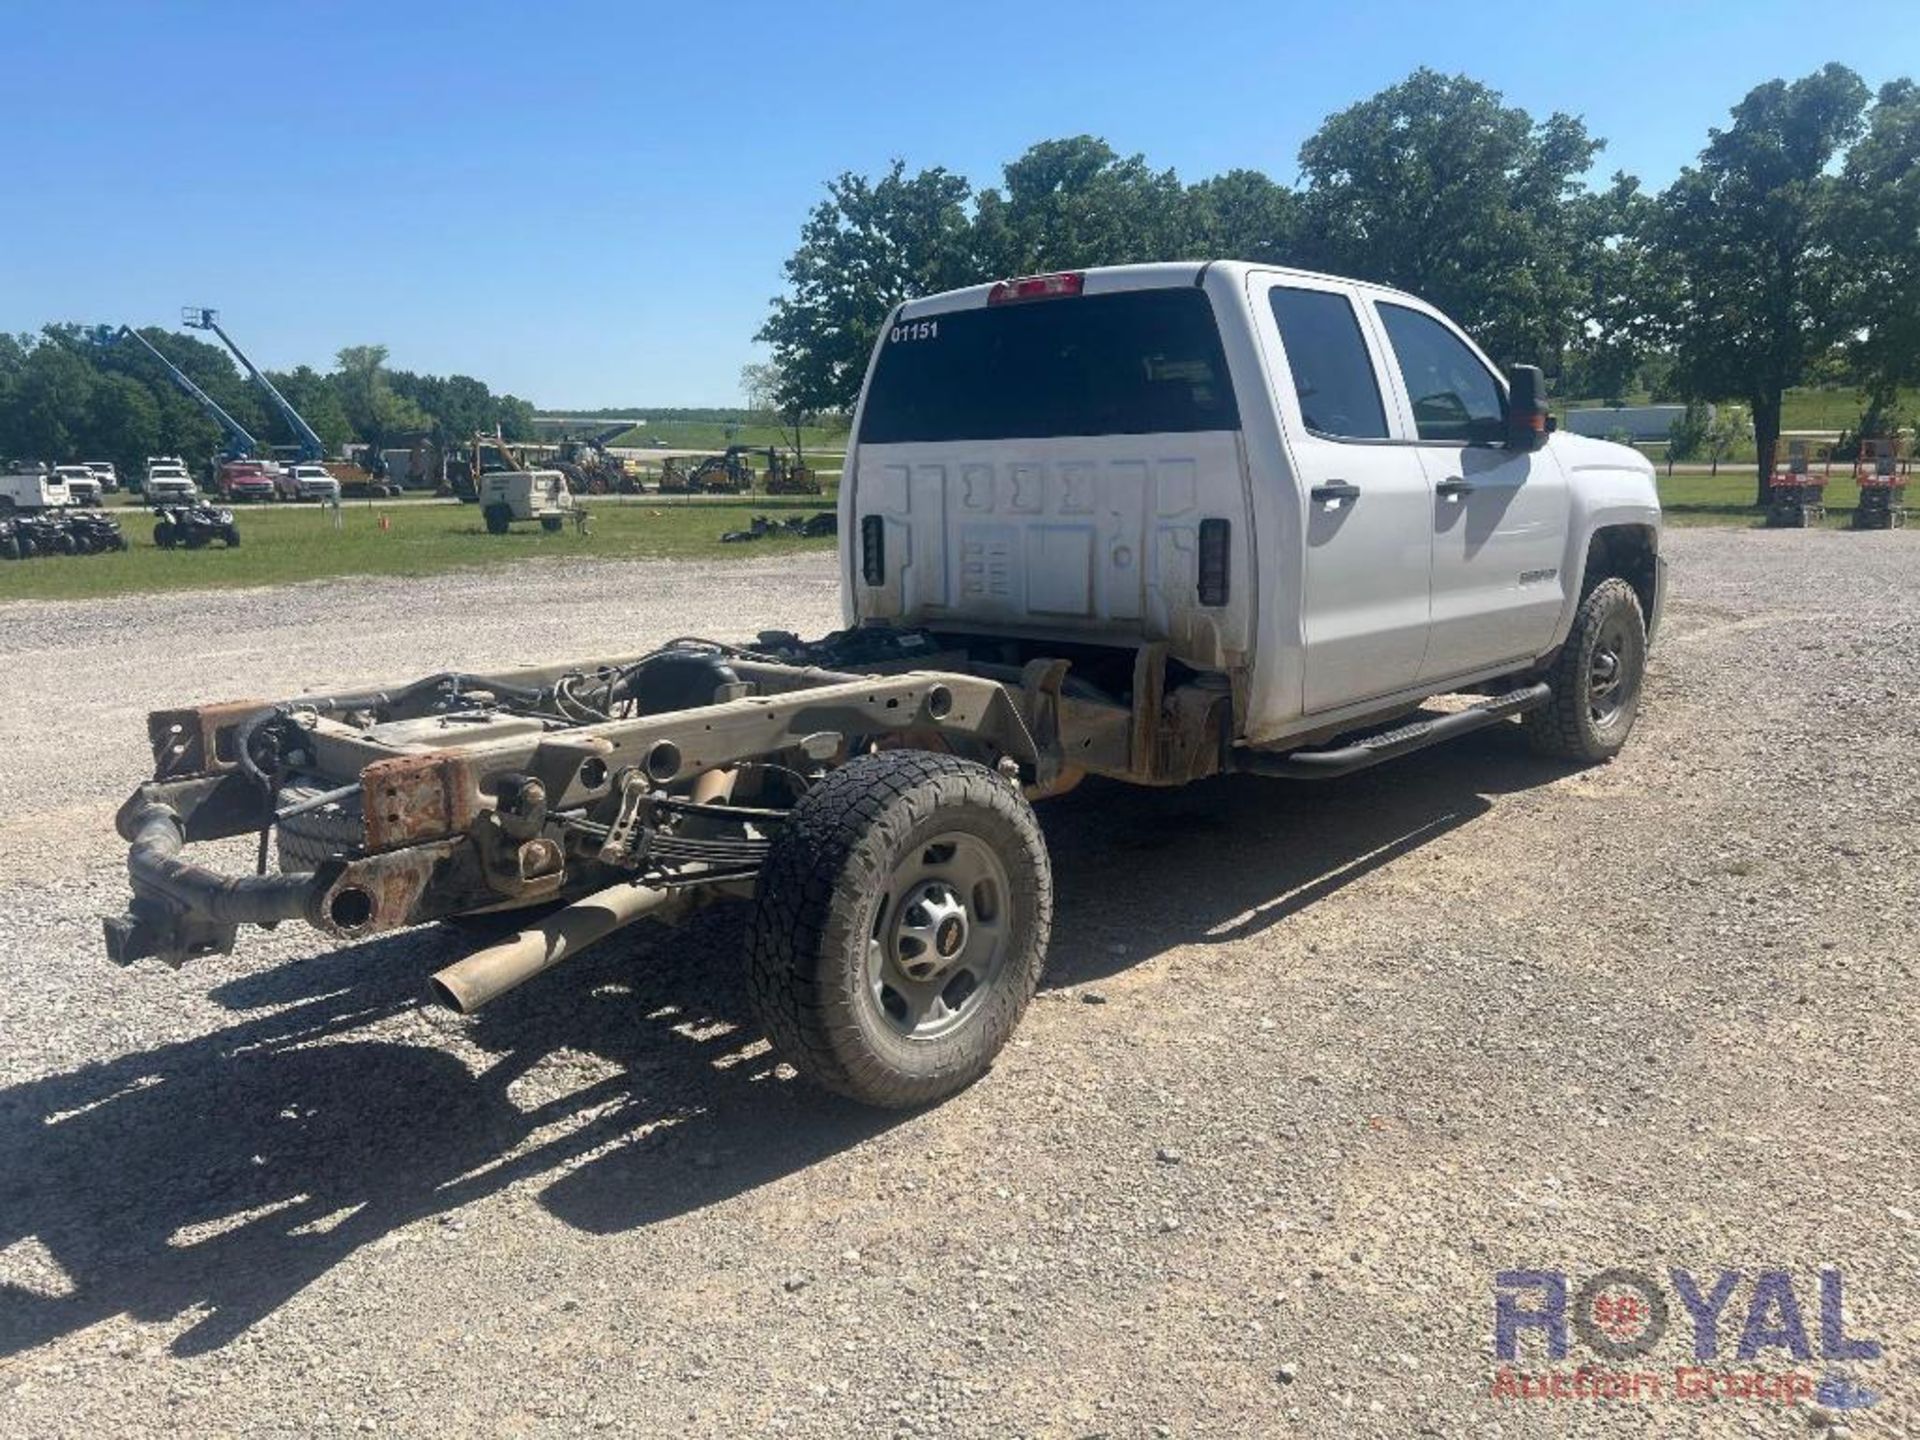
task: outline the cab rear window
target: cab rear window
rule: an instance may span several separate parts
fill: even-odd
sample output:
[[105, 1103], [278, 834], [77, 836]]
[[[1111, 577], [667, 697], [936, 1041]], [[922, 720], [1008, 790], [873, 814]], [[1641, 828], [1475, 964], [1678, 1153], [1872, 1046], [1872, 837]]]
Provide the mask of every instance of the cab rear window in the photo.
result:
[[886, 334], [865, 402], [859, 441], [868, 444], [1212, 431], [1238, 428], [1238, 415], [1211, 306], [1198, 289], [1177, 288], [1067, 297], [950, 312], [898, 324]]

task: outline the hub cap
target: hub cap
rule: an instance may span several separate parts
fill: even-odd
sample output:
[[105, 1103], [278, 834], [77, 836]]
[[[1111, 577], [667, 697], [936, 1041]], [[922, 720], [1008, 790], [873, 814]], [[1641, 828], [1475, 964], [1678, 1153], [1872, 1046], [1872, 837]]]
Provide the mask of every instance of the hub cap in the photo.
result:
[[1637, 677], [1631, 672], [1627, 662], [1632, 642], [1625, 620], [1614, 620], [1602, 630], [1596, 641], [1589, 667], [1589, 706], [1591, 716], [1596, 725], [1604, 726], [1615, 720], [1632, 701], [1637, 689]]
[[956, 831], [919, 844], [895, 866], [872, 923], [868, 951], [868, 992], [884, 1025], [895, 1033], [914, 1040], [936, 1039], [965, 1024], [990, 991], [1006, 959], [1009, 889], [1005, 867], [982, 840]]

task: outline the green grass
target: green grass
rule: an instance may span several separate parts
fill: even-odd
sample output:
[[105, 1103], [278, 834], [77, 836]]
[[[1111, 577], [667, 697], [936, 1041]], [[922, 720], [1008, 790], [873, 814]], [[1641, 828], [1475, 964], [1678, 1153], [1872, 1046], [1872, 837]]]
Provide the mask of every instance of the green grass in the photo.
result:
[[[727, 427], [719, 422], [658, 421], [631, 430], [608, 443], [616, 447], [641, 447], [653, 438], [663, 441], [668, 448], [721, 451], [729, 444], [740, 444], [764, 448], [770, 445], [782, 448], [791, 447], [792, 430], [770, 425], [747, 423], [739, 425], [731, 440], [727, 435]], [[801, 431], [806, 451], [845, 451], [846, 431], [807, 425]]]
[[[1720, 475], [1693, 474], [1657, 475], [1657, 484], [1666, 522], [1679, 525], [1758, 525], [1762, 514], [1753, 504], [1755, 478], [1750, 465], [1744, 468], [1724, 466]], [[1846, 526], [1858, 498], [1858, 487], [1852, 482], [1849, 466], [1845, 478], [1837, 471], [1826, 487], [1827, 522], [1830, 527]]]
[[[1843, 387], [1802, 387], [1786, 391], [1782, 400], [1782, 427], [1783, 431], [1848, 431], [1858, 424], [1866, 407], [1865, 399], [1858, 391]], [[1920, 389], [1910, 388], [1901, 392], [1898, 413], [1909, 427], [1920, 412]], [[1557, 415], [1569, 409], [1600, 408], [1604, 403], [1594, 398], [1555, 399], [1552, 408]], [[1626, 401], [1632, 405], [1658, 404], [1645, 395], [1636, 395]]]
[[336, 531], [328, 512], [318, 507], [279, 506], [237, 511], [242, 543], [237, 550], [162, 551], [153, 545], [148, 517], [129, 513], [121, 518], [133, 548], [125, 553], [42, 557], [0, 564], [0, 599], [94, 599], [134, 593], [276, 585], [353, 575], [425, 575], [531, 559], [618, 558], [743, 558], [832, 548], [832, 539], [767, 538], [749, 544], [721, 545], [718, 536], [745, 527], [754, 513], [825, 508], [832, 502], [809, 498], [601, 497], [591, 502], [591, 534], [547, 533], [530, 523], [517, 524], [507, 536], [488, 535], [475, 506], [444, 503], [347, 503]]

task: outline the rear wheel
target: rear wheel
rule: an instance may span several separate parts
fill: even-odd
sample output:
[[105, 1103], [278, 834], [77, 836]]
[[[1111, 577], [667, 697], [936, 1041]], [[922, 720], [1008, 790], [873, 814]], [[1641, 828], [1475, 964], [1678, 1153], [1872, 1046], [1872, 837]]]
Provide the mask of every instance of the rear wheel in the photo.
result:
[[777, 1051], [813, 1082], [864, 1103], [894, 1108], [930, 1103], [960, 1090], [984, 1073], [1013, 1032], [1038, 983], [1051, 924], [1052, 886], [1045, 843], [1031, 809], [1015, 788], [980, 764], [919, 751], [892, 751], [856, 758], [813, 787], [782, 826], [760, 875], [747, 952], [753, 1004]]
[[512, 513], [510, 507], [503, 504], [494, 504], [486, 507], [482, 515], [489, 534], [500, 535], [508, 533], [511, 527]]
[[564, 520], [559, 516], [545, 516], [540, 518], [540, 524], [543, 531], [550, 533], [558, 532], [563, 528]]
[[178, 542], [178, 537], [175, 528], [170, 522], [163, 520], [156, 523], [153, 529], [153, 539], [156, 546], [163, 549], [173, 549]]
[[1567, 640], [1546, 678], [1553, 688], [1550, 703], [1526, 714], [1523, 722], [1535, 751], [1558, 758], [1593, 764], [1611, 759], [1625, 745], [1637, 716], [1647, 654], [1645, 623], [1637, 595], [1627, 581], [1613, 577], [1600, 582], [1582, 602]]

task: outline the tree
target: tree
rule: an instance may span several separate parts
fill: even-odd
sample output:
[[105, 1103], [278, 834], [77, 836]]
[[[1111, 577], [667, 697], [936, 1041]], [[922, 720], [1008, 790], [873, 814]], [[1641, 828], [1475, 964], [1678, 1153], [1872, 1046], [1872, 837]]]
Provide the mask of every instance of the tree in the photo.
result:
[[72, 459], [84, 434], [84, 416], [89, 406], [95, 377], [89, 366], [73, 349], [43, 337], [28, 350], [10, 389], [8, 412], [0, 426], [0, 449], [58, 464]]
[[1682, 414], [1673, 421], [1669, 428], [1667, 457], [1669, 475], [1674, 461], [1690, 461], [1696, 459], [1706, 448], [1714, 417], [1706, 403], [1696, 399], [1687, 402]]
[[1120, 157], [1103, 139], [1084, 135], [1038, 143], [1003, 168], [1003, 187], [980, 193], [973, 229], [971, 280], [1189, 257], [1198, 235], [1187, 193], [1172, 171], [1152, 172], [1142, 156]]
[[1778, 444], [1784, 391], [1802, 381], [1811, 360], [1845, 337], [1848, 320], [1839, 296], [1843, 276], [1835, 258], [1834, 204], [1839, 181], [1828, 169], [1860, 128], [1868, 90], [1851, 69], [1833, 63], [1797, 81], [1774, 80], [1755, 88], [1734, 109], [1730, 128], [1712, 130], [1696, 165], [1683, 171], [1661, 198], [1657, 242], [1662, 262], [1677, 282], [1678, 294], [1669, 323], [1679, 383], [1689, 398], [1744, 398], [1751, 408], [1756, 448], [1756, 505], [1765, 505]]
[[337, 354], [333, 387], [357, 439], [378, 449], [388, 435], [428, 428], [428, 417], [416, 403], [395, 392], [384, 370], [388, 352], [384, 345], [359, 345], [342, 348]]
[[83, 446], [89, 458], [110, 459], [122, 475], [136, 474], [147, 455], [159, 453], [162, 447], [162, 410], [151, 391], [130, 376], [105, 372], [97, 377], [91, 393], [87, 422], [88, 438]]
[[1192, 212], [1189, 222], [1195, 237], [1191, 255], [1282, 264], [1296, 263], [1300, 201], [1294, 193], [1258, 171], [1240, 169], [1191, 185], [1185, 199]]
[[1668, 287], [1653, 252], [1651, 241], [1656, 205], [1633, 177], [1619, 172], [1606, 190], [1578, 197], [1573, 203], [1578, 248], [1573, 272], [1585, 291], [1580, 304], [1581, 326], [1560, 368], [1560, 394], [1600, 397], [1610, 404], [1624, 404], [1630, 391], [1643, 381], [1647, 366], [1659, 342], [1658, 319]]
[[1406, 288], [1447, 311], [1501, 361], [1532, 361], [1555, 371], [1560, 351], [1580, 334], [1590, 290], [1575, 267], [1584, 253], [1581, 210], [1572, 202], [1601, 145], [1578, 119], [1558, 112], [1539, 122], [1479, 82], [1421, 68], [1408, 79], [1328, 118], [1300, 150], [1301, 166], [1309, 181], [1299, 226], [1303, 259], [1319, 268]]
[[770, 345], [782, 375], [781, 405], [813, 410], [850, 407], [856, 397], [875, 337], [893, 308], [902, 298], [952, 288], [973, 278], [967, 203], [972, 189], [964, 179], [938, 167], [908, 175], [903, 162], [896, 161], [878, 181], [846, 172], [828, 185], [828, 198], [814, 208], [803, 227], [800, 245], [784, 266], [791, 290], [772, 301], [772, 313], [755, 338]]
[[511, 442], [526, 442], [534, 440], [537, 434], [535, 419], [537, 411], [531, 402], [510, 394], [502, 394], [492, 398], [494, 424], [502, 438]]
[[[304, 364], [289, 372], [273, 372], [268, 376], [288, 402], [315, 433], [329, 454], [339, 453], [353, 438], [352, 427], [330, 379]], [[270, 431], [283, 443], [293, 443], [296, 439], [277, 418]]]
[[740, 371], [740, 387], [749, 411], [757, 415], [773, 416], [778, 407], [778, 399], [784, 378], [780, 367], [776, 362], [748, 363]]
[[1834, 209], [1836, 231], [1842, 238], [1843, 310], [1855, 337], [1849, 349], [1853, 372], [1868, 394], [1870, 415], [1892, 414], [1902, 385], [1920, 384], [1920, 85], [1904, 78], [1881, 88], [1862, 136], [1850, 149], [1839, 177]]

